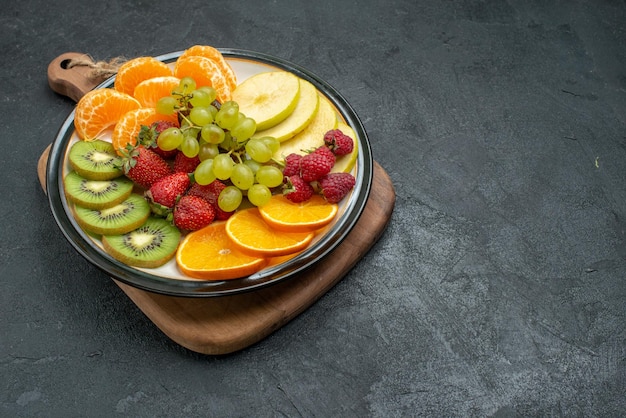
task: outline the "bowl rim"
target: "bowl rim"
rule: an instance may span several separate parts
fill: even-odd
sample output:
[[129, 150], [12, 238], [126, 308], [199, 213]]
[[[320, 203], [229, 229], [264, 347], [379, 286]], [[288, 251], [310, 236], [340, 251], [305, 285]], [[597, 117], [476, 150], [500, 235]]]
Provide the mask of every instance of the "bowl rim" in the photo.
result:
[[[116, 280], [133, 287], [155, 293], [173, 296], [196, 297], [212, 297], [232, 295], [264, 288], [295, 277], [300, 272], [312, 266], [325, 257], [340, 244], [354, 227], [362, 214], [370, 194], [373, 177], [373, 161], [370, 143], [362, 123], [351, 105], [336, 89], [316, 75], [302, 67], [286, 60], [262, 53], [242, 49], [218, 48], [225, 58], [246, 60], [267, 65], [288, 71], [312, 83], [332, 104], [355, 133], [359, 148], [357, 160], [357, 181], [350, 200], [342, 215], [319, 240], [297, 256], [280, 264], [265, 268], [259, 272], [243, 278], [220, 281], [211, 281], [195, 279], [173, 279], [152, 274], [148, 271], [134, 268], [116, 260], [97, 247], [70, 214], [68, 203], [63, 192], [64, 161], [68, 144], [74, 132], [74, 118], [75, 110], [72, 110], [58, 131], [50, 150], [46, 172], [46, 183], [48, 198], [54, 218], [65, 237], [80, 255]], [[175, 61], [184, 51], [178, 51], [154, 57], [159, 60], [167, 63]], [[115, 75], [97, 85], [94, 89], [113, 87]]]

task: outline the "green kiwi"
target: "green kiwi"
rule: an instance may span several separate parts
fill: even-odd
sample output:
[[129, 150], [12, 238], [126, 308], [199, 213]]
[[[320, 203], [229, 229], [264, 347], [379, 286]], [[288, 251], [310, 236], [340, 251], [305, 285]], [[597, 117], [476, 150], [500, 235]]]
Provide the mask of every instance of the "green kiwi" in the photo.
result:
[[149, 217], [143, 225], [132, 231], [124, 234], [112, 235], [104, 235], [102, 238], [102, 243], [106, 252], [116, 259], [128, 265], [137, 267], [150, 268], [158, 267], [164, 264], [172, 258], [176, 252], [181, 236], [180, 231], [166, 219], [153, 217]]
[[93, 180], [109, 180], [123, 175], [122, 166], [122, 160], [115, 150], [111, 143], [101, 140], [94, 140], [92, 141], [79, 141], [73, 144], [69, 151], [68, 158], [71, 168], [84, 177]]
[[133, 182], [129, 179], [123, 176], [115, 179], [105, 180], [90, 180], [83, 177], [73, 170], [64, 179], [64, 191], [67, 199], [76, 204], [89, 209], [102, 209], [113, 206], [127, 199], [133, 191]]
[[89, 209], [75, 204], [75, 218], [77, 222], [85, 231], [100, 235], [110, 235], [123, 234], [137, 228], [143, 224], [150, 214], [150, 206], [144, 197], [133, 192], [127, 199], [120, 203], [105, 209]]

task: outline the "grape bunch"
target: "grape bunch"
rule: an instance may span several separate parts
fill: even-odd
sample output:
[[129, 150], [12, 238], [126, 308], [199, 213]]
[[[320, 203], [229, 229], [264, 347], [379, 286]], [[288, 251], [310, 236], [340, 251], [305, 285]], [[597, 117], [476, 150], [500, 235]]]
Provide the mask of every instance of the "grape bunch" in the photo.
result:
[[161, 132], [157, 140], [158, 147], [165, 151], [179, 149], [189, 158], [199, 157], [200, 163], [194, 171], [194, 181], [201, 185], [208, 185], [217, 179], [229, 184], [219, 195], [218, 204], [224, 212], [232, 212], [238, 208], [246, 195], [248, 201], [256, 206], [262, 206], [270, 200], [273, 188], [283, 185], [283, 171], [273, 163], [272, 157], [281, 145], [275, 137], [252, 138], [256, 131], [256, 122], [239, 111], [239, 105], [235, 101], [217, 102], [215, 89], [206, 86], [198, 87], [192, 77], [184, 77], [171, 95], [160, 98], [155, 106], [158, 112], [165, 115], [177, 114], [181, 127], [172, 127]]

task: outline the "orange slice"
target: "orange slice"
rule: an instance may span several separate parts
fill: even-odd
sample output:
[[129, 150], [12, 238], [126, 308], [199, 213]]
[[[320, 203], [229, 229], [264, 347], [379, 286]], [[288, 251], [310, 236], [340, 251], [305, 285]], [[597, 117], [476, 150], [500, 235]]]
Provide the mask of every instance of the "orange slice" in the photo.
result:
[[135, 145], [137, 141], [142, 125], [148, 126], [157, 121], [165, 120], [177, 123], [176, 115], [171, 115], [167, 116], [159, 113], [153, 108], [138, 108], [125, 113], [114, 127], [111, 138], [111, 143], [117, 152], [125, 148], [128, 144]]
[[269, 202], [258, 209], [264, 221], [274, 229], [287, 232], [310, 232], [328, 225], [334, 218], [338, 210], [338, 205], [328, 203], [321, 195], [314, 195], [307, 201], [300, 203], [294, 203], [285, 198], [283, 195], [273, 195]]
[[119, 119], [127, 112], [139, 108], [141, 105], [136, 99], [129, 95], [112, 89], [97, 89], [88, 92], [79, 100], [75, 108], [74, 121], [76, 132], [81, 139], [89, 141], [99, 138], [106, 130], [118, 122]]
[[207, 58], [213, 61], [221, 71], [225, 78], [231, 90], [234, 90], [237, 86], [237, 78], [235, 72], [219, 50], [211, 46], [203, 45], [194, 45], [183, 52], [179, 58], [184, 58], [190, 56], [199, 56]]
[[196, 83], [197, 87], [206, 86], [211, 86], [217, 91], [217, 99], [222, 103], [231, 100], [232, 96], [232, 90], [227, 81], [226, 78], [216, 63], [210, 59], [200, 56], [188, 56], [183, 58], [179, 58], [176, 62], [174, 69], [174, 76], [181, 78], [188, 76], [193, 78]]
[[142, 107], [155, 108], [158, 100], [163, 97], [171, 95], [172, 91], [176, 89], [179, 85], [180, 81], [177, 77], [171, 76], [161, 76], [159, 77], [154, 77], [143, 81], [138, 84], [137, 85], [134, 90], [133, 95], [140, 103]]
[[264, 257], [251, 256], [244, 253], [231, 241], [225, 231], [225, 222], [214, 222], [206, 227], [188, 234], [179, 245], [176, 256], [176, 260], [180, 269], [189, 277], [208, 280], [225, 280], [244, 277], [257, 272], [266, 265], [267, 261]]
[[273, 257], [291, 254], [302, 250], [309, 245], [314, 236], [314, 232], [285, 232], [274, 229], [267, 224], [261, 216], [258, 209], [256, 207], [236, 211], [226, 222], [226, 232], [235, 245], [245, 252], [254, 255], [262, 257]]
[[121, 65], [117, 72], [114, 83], [115, 90], [132, 95], [136, 86], [143, 81], [155, 77], [172, 75], [172, 71], [169, 66], [153, 57], [148, 56], [135, 58], [128, 61]]

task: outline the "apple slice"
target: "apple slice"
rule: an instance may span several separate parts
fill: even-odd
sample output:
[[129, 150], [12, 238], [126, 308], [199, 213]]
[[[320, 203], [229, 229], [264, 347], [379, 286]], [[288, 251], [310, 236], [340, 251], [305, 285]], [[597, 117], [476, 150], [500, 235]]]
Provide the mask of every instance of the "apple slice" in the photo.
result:
[[263, 130], [273, 127], [287, 118], [294, 110], [298, 102], [300, 90], [299, 78], [293, 74], [285, 71], [271, 71], [257, 74], [247, 79], [232, 92], [232, 100], [238, 103], [240, 112], [256, 121], [257, 130]]
[[354, 145], [352, 152], [348, 154], [337, 157], [335, 164], [333, 167], [332, 172], [351, 172], [356, 162], [358, 154], [358, 141], [356, 141], [356, 135], [354, 131], [350, 126], [343, 122], [339, 120], [337, 127], [337, 129], [341, 130], [344, 134], [352, 138]]
[[332, 105], [326, 97], [319, 94], [319, 108], [313, 120], [307, 125], [305, 129], [290, 139], [282, 143], [280, 147], [273, 156], [275, 160], [280, 161], [286, 156], [292, 153], [297, 153], [303, 155], [309, 150], [314, 149], [324, 144], [324, 135], [328, 130], [336, 129], [338, 122], [336, 111]]
[[304, 79], [300, 79], [300, 92], [298, 101], [294, 110], [285, 120], [271, 128], [260, 131], [258, 129], [254, 136], [258, 138], [266, 136], [275, 137], [278, 141], [283, 142], [291, 138], [303, 130], [314, 118], [317, 112], [319, 105], [319, 98], [315, 86]]

